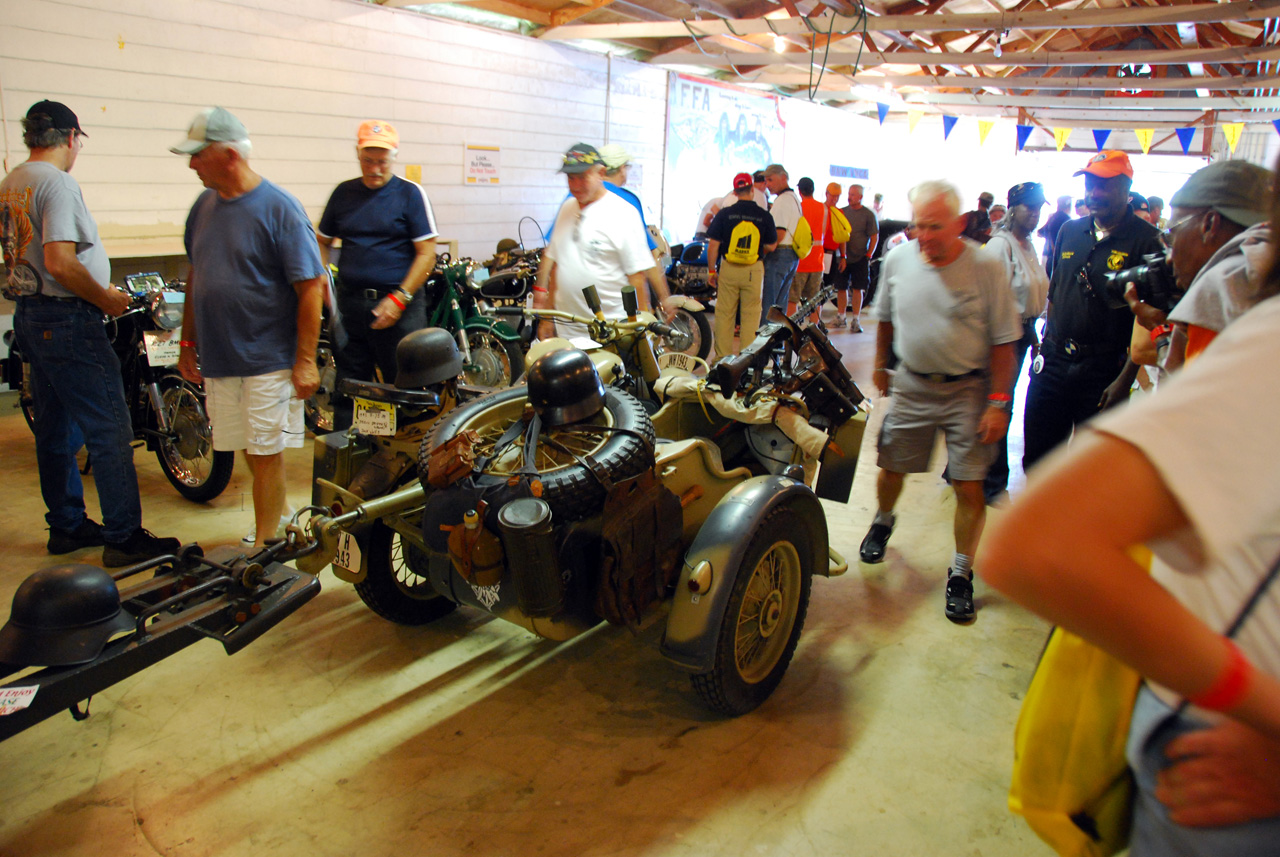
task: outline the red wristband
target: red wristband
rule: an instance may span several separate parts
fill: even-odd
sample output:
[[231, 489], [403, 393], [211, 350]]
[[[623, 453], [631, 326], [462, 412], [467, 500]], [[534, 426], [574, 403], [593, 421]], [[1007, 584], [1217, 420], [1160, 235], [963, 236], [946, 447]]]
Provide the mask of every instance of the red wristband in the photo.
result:
[[178, 344], [182, 347], [188, 347], [195, 348], [197, 344], [193, 341], [187, 340], [180, 340]]
[[1157, 341], [1161, 336], [1169, 335], [1173, 332], [1174, 326], [1166, 323], [1153, 328], [1150, 332], [1150, 337], [1153, 343]]
[[1189, 702], [1196, 706], [1207, 710], [1220, 711], [1228, 711], [1240, 703], [1247, 694], [1251, 683], [1253, 667], [1232, 639], [1224, 639], [1228, 649], [1228, 661], [1225, 668], [1211, 686], [1206, 690], [1189, 698]]
[[1007, 402], [1012, 402], [1012, 396], [1007, 393], [991, 393], [988, 397], [988, 401]]
[[405, 304], [392, 292], [390, 292], [385, 296], [394, 303], [399, 308], [402, 313], [405, 309]]

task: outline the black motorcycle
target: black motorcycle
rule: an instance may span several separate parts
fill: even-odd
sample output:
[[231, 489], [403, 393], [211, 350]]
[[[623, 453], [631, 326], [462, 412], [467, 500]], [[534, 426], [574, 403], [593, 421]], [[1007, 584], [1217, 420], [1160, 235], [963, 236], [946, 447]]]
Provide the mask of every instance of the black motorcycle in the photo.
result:
[[703, 359], [708, 358], [712, 345], [712, 323], [716, 290], [708, 281], [707, 243], [699, 238], [685, 244], [670, 247], [672, 261], [666, 271], [667, 284], [672, 294], [690, 299], [679, 307], [671, 324], [675, 332], [666, 338], [664, 350], [684, 352]]
[[[176, 368], [185, 297], [180, 282], [165, 283], [158, 273], [126, 275], [125, 290], [133, 297], [129, 307], [119, 318], [107, 318], [108, 336], [120, 361], [126, 399], [136, 439], [155, 454], [167, 478], [184, 498], [200, 503], [217, 497], [228, 486], [234, 466], [234, 453], [214, 451], [203, 389], [183, 379]], [[4, 378], [11, 388], [20, 392], [18, 404], [30, 426], [34, 423], [34, 401], [29, 381], [30, 368], [11, 331], [4, 336], [10, 355], [4, 363]]]

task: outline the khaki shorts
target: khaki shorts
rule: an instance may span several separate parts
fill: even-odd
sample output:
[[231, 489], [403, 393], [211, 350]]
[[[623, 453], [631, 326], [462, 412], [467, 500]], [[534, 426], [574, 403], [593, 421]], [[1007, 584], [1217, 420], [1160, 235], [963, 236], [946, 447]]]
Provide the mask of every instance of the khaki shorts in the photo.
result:
[[305, 439], [305, 425], [303, 417], [303, 402], [296, 397], [292, 382], [292, 370], [286, 369], [257, 376], [241, 377], [205, 378], [207, 405], [212, 428], [214, 449], [220, 451], [244, 450], [254, 455], [273, 455], [281, 452], [287, 447], [302, 447]]
[[816, 295], [820, 289], [823, 275], [821, 271], [814, 272], [797, 272], [794, 277], [790, 291], [789, 301], [798, 304]]
[[989, 379], [981, 375], [948, 382], [921, 379], [900, 365], [892, 380], [890, 408], [881, 427], [878, 446], [878, 467], [897, 473], [928, 472], [938, 430], [945, 435], [951, 479], [959, 481], [982, 481], [994, 458], [999, 444], [981, 444], [977, 437], [978, 424], [987, 406]]

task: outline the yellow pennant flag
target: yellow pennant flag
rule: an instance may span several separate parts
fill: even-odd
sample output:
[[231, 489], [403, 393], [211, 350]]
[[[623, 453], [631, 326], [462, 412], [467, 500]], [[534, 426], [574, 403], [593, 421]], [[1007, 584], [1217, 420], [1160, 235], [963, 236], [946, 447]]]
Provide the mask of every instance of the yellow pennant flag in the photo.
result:
[[984, 144], [987, 137], [994, 124], [994, 121], [984, 120], [979, 120], [978, 123], [980, 146]]
[[1236, 147], [1238, 143], [1244, 127], [1244, 123], [1225, 123], [1222, 127], [1230, 148], [1231, 153], [1234, 154]]
[[908, 121], [909, 133], [914, 131], [915, 128], [923, 115], [923, 111], [917, 110], [908, 110]]
[[1053, 131], [1057, 151], [1061, 152], [1065, 146], [1072, 132], [1073, 128], [1055, 128]]
[[1153, 141], [1154, 129], [1136, 129], [1135, 133], [1144, 154], [1148, 153]]

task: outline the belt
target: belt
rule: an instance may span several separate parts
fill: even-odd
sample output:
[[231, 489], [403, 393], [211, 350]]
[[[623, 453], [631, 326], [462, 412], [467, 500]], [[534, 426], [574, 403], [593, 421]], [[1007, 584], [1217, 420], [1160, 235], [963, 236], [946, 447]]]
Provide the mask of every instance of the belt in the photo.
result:
[[342, 291], [342, 295], [348, 297], [362, 298], [371, 301], [378, 301], [394, 290], [394, 288], [387, 289], [386, 291], [370, 288], [363, 289], [347, 288]]
[[19, 300], [37, 302], [54, 302], [71, 303], [83, 301], [77, 296], [64, 297], [60, 296], [38, 294], [36, 295], [29, 295], [20, 297]]
[[1120, 351], [1111, 343], [1083, 343], [1070, 338], [1059, 340], [1055, 338], [1046, 338], [1045, 342], [1067, 358], [1073, 360], [1083, 360], [1091, 357], [1106, 356], [1115, 356]]
[[986, 374], [986, 369], [975, 369], [962, 374], [952, 375], [941, 373], [923, 373], [915, 371], [904, 365], [908, 372], [920, 378], [937, 383], [949, 383], [972, 377], [982, 376]]

